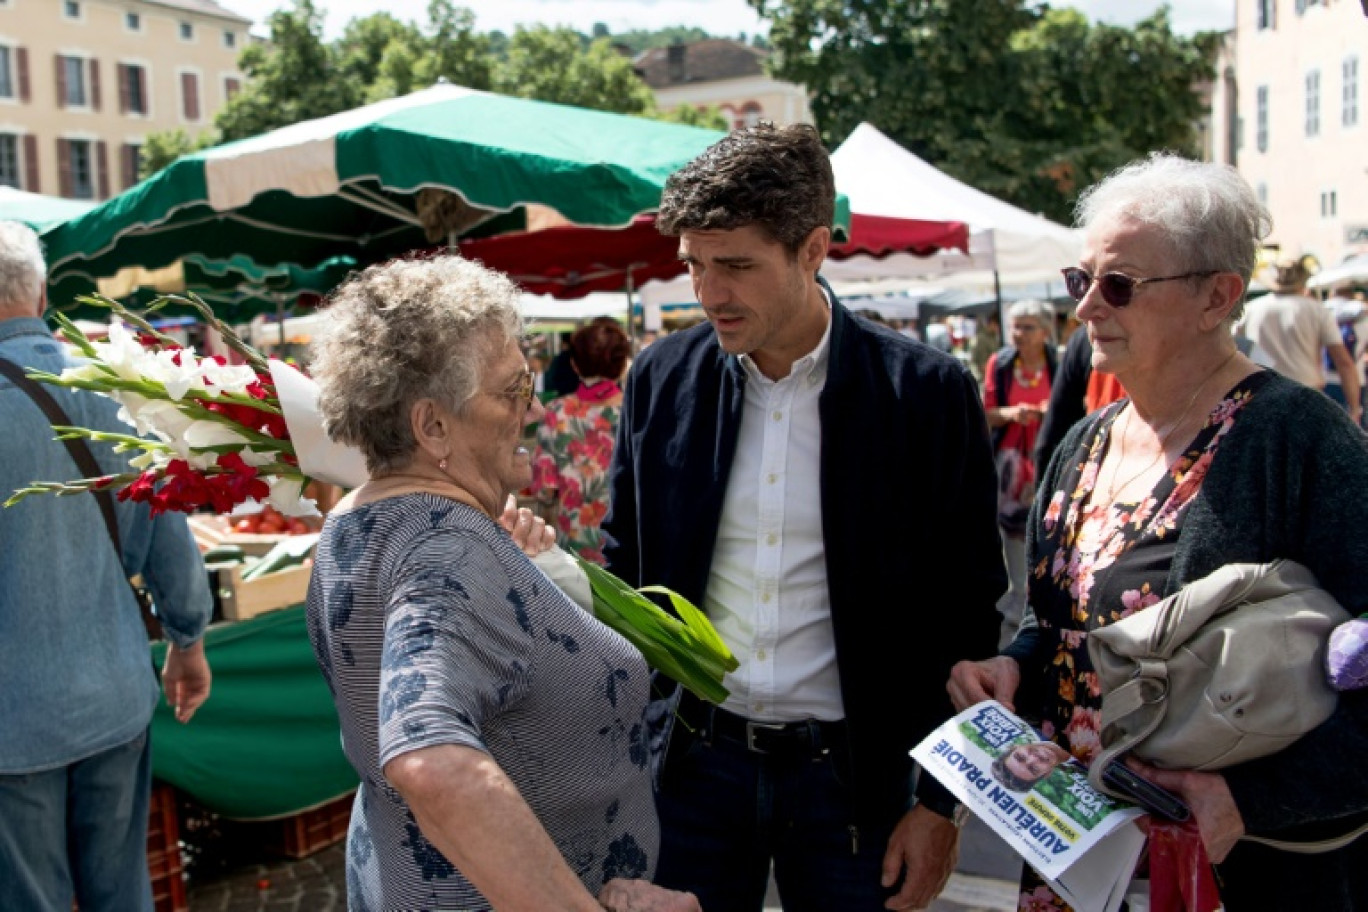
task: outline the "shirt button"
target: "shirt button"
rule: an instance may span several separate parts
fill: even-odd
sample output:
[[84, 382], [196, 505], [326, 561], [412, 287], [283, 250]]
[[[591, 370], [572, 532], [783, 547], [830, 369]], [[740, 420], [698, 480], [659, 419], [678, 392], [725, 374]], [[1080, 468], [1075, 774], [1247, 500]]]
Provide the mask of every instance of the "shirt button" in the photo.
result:
[[778, 477], [777, 473], [770, 473], [767, 477], [767, 481], [769, 484], [773, 484], [777, 483]]
[[761, 602], [767, 604], [771, 601], [772, 595], [768, 592], [763, 592], [760, 597]]
[[777, 534], [771, 533], [767, 535], [766, 541], [768, 545], [775, 545], [777, 542]]
[[808, 376], [808, 383], [810, 386], [814, 386], [819, 382], [819, 378], [815, 373]]
[[763, 713], [766, 707], [763, 703], [758, 702], [755, 703], [753, 708], [756, 713], [759, 714]]
[[783, 417], [782, 411], [776, 411], [772, 413], [773, 420], [777, 421], [781, 421]]
[[763, 648], [756, 651], [756, 658], [761, 661], [764, 661], [766, 658], [766, 652]]

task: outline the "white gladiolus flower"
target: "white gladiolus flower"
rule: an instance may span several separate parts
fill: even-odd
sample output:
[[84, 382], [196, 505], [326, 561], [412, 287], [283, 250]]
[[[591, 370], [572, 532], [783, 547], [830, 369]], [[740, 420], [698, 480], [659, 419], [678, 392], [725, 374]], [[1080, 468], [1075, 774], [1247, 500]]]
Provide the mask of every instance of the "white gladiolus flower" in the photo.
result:
[[270, 490], [267, 502], [285, 516], [320, 516], [315, 500], [302, 498], [304, 479], [300, 477], [279, 477], [267, 478]]
[[199, 364], [206, 390], [212, 395], [221, 395], [229, 393], [246, 395], [248, 386], [257, 380], [255, 372], [248, 365], [222, 365], [212, 358], [204, 358]]
[[226, 424], [209, 420], [199, 420], [191, 422], [181, 435], [189, 447], [197, 448], [227, 445], [245, 446], [249, 443], [248, 439]]
[[78, 367], [66, 368], [60, 375], [64, 380], [95, 381], [103, 379], [109, 376], [99, 367], [93, 363], [85, 363]]

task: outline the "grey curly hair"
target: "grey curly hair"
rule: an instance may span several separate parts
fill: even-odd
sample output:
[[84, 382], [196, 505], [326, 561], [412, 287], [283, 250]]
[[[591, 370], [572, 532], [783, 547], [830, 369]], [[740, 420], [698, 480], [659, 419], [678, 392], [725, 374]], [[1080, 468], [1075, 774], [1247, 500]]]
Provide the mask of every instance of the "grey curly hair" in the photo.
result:
[[[1256, 263], [1259, 247], [1272, 228], [1271, 216], [1248, 183], [1231, 165], [1193, 161], [1169, 152], [1156, 152], [1116, 170], [1081, 195], [1075, 207], [1076, 225], [1083, 230], [1104, 217], [1122, 216], [1156, 227], [1163, 235], [1177, 272], [1217, 271], [1239, 273], [1247, 289]], [[1236, 322], [1243, 313], [1243, 297], [1228, 319]]]
[[352, 276], [334, 291], [325, 310], [328, 325], [313, 352], [310, 371], [320, 387], [319, 407], [325, 430], [332, 440], [361, 448], [372, 476], [403, 469], [411, 462], [417, 443], [410, 425], [410, 407], [420, 399], [430, 398], [459, 413], [479, 388], [485, 366], [511, 340], [519, 340], [523, 331], [517, 286], [505, 276], [459, 256], [445, 255], [429, 259], [398, 261], [372, 267]]

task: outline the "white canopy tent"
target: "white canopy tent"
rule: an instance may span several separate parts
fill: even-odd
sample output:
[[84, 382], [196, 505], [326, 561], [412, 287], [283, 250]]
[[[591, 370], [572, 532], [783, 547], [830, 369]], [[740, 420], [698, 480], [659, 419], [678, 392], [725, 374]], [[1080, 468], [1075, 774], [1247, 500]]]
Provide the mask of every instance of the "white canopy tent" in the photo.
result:
[[[832, 281], [914, 279], [960, 285], [993, 285], [995, 271], [1001, 284], [1060, 281], [1059, 270], [1078, 261], [1082, 238], [1077, 231], [1011, 205], [947, 175], [887, 137], [871, 124], [861, 123], [831, 156], [838, 189], [849, 197], [852, 211], [871, 215], [930, 220], [958, 220], [970, 227], [970, 252], [947, 251], [925, 258], [902, 254], [879, 259], [855, 257], [842, 261], [828, 261], [822, 273]], [[947, 283], [945, 278], [956, 275], [958, 281]]]
[[[1078, 263], [1082, 233], [1010, 205], [947, 175], [894, 142], [869, 123], [862, 123], [831, 156], [838, 190], [847, 195], [853, 212], [875, 216], [936, 221], [959, 220], [970, 227], [970, 250], [967, 255], [959, 251], [943, 251], [927, 258], [898, 253], [882, 258], [856, 256], [843, 260], [826, 260], [821, 273], [841, 296], [856, 294], [916, 293], [953, 288], [987, 289], [1041, 283], [1062, 283], [1059, 269]], [[694, 300], [687, 275], [673, 280], [645, 283], [639, 294], [647, 308]]]

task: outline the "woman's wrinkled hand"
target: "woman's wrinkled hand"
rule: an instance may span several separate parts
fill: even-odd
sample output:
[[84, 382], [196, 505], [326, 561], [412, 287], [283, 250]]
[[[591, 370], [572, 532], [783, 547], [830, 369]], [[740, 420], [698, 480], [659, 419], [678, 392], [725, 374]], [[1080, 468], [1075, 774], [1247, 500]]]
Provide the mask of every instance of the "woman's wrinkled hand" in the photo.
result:
[[610, 912], [701, 912], [701, 906], [693, 893], [669, 890], [646, 881], [615, 878], [606, 884], [597, 897], [601, 905]]
[[1020, 682], [1020, 667], [1015, 659], [1005, 656], [998, 656], [987, 660], [958, 662], [952, 669], [946, 688], [957, 712], [988, 699], [995, 700], [1011, 711], [1015, 711], [1013, 701]]
[[1210, 861], [1215, 864], [1222, 863], [1245, 831], [1244, 823], [1224, 777], [1217, 773], [1165, 770], [1144, 763], [1132, 757], [1126, 757], [1126, 764], [1138, 774], [1156, 785], [1173, 793], [1183, 800], [1191, 810]]
[[510, 493], [503, 512], [499, 518], [499, 522], [508, 532], [520, 549], [531, 558], [547, 550], [555, 544], [555, 531], [530, 509], [518, 507], [516, 497]]

